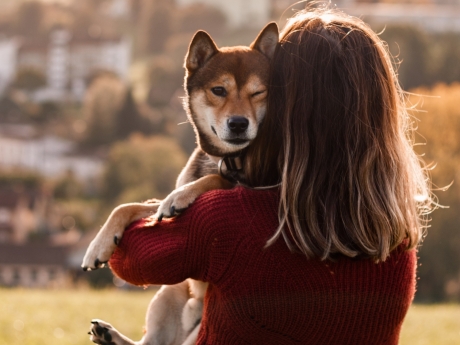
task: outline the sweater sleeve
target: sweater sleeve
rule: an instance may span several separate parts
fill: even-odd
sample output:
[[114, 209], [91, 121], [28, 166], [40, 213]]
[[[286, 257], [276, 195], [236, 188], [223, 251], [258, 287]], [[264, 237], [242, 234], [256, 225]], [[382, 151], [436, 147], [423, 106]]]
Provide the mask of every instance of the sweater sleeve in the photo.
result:
[[[126, 230], [117, 248], [110, 259], [109, 264], [114, 274], [134, 285], [162, 284], [175, 284], [193, 276], [200, 277], [207, 266], [207, 257], [198, 253], [189, 253], [190, 249], [188, 245], [190, 236], [197, 235], [200, 230], [205, 230], [196, 221], [193, 212], [187, 212], [171, 220], [164, 220], [159, 223], [153, 223], [146, 219], [141, 220], [130, 225]], [[193, 260], [186, 260], [186, 256], [192, 256]], [[191, 228], [195, 224], [195, 231]]]
[[161, 284], [175, 284], [189, 278], [205, 281], [211, 281], [218, 278], [229, 262], [229, 253], [234, 247], [234, 235], [231, 230], [235, 225], [226, 221], [227, 215], [233, 204], [238, 203], [238, 191], [220, 191], [207, 192], [199, 198], [182, 214], [170, 220], [166, 219], [159, 223], [153, 223], [146, 219], [141, 220], [130, 225], [126, 230], [117, 248], [110, 259], [109, 264], [113, 272], [122, 279], [136, 285]]

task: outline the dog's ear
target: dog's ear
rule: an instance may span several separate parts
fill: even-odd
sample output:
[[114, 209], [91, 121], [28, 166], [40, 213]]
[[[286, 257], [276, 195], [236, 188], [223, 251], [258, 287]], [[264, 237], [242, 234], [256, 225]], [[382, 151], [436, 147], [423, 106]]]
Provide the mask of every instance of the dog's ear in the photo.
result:
[[201, 30], [196, 32], [189, 46], [187, 54], [185, 58], [185, 67], [188, 72], [192, 73], [204, 66], [207, 61], [219, 51], [216, 45], [212, 39], [207, 32]]
[[276, 46], [279, 40], [279, 30], [277, 25], [275, 22], [271, 22], [264, 27], [255, 40], [250, 46], [251, 49], [254, 49], [259, 51], [271, 60], [273, 56]]

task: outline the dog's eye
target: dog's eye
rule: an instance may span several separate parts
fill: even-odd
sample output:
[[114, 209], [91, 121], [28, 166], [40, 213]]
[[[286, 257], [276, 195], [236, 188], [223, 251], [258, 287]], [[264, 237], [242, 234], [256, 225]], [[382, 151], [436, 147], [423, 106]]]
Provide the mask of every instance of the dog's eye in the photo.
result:
[[214, 87], [212, 88], [211, 89], [212, 93], [217, 96], [224, 97], [227, 95], [227, 92], [225, 88], [223, 87]]
[[260, 90], [262, 91], [258, 91], [252, 94], [251, 97], [255, 97], [264, 93], [265, 93], [265, 90]]

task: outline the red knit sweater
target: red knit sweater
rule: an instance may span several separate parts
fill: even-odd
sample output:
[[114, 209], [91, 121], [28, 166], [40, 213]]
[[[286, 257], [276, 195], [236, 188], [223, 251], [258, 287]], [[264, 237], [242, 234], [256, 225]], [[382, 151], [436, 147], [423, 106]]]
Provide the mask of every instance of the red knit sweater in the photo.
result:
[[204, 194], [183, 214], [172, 220], [167, 220], [148, 228], [143, 220], [134, 224], [126, 231], [110, 262], [112, 270], [120, 277], [134, 284], [176, 284], [189, 277], [209, 283], [201, 329], [197, 344], [295, 344], [342, 345], [397, 344], [402, 323], [415, 293], [416, 252], [404, 250], [403, 245], [393, 251], [385, 262], [376, 264], [370, 260], [341, 258], [334, 262], [306, 259], [303, 255], [290, 253], [282, 238], [269, 248], [264, 249], [266, 241], [274, 232], [278, 224], [277, 211], [279, 197], [277, 191], [256, 191], [239, 187], [226, 191], [215, 191]]

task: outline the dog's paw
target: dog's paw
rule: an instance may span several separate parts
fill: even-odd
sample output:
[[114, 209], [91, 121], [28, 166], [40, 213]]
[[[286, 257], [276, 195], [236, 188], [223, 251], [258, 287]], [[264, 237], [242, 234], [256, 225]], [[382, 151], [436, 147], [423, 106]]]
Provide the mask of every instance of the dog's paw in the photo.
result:
[[170, 218], [175, 216], [181, 213], [193, 203], [197, 197], [201, 195], [202, 193], [193, 188], [184, 188], [185, 186], [175, 190], [168, 195], [161, 203], [159, 207], [156, 216], [160, 222], [163, 218]]
[[111, 326], [110, 324], [98, 319], [93, 319], [91, 323], [90, 331], [88, 333], [91, 341], [97, 344], [106, 345], [113, 345], [117, 344], [114, 341], [118, 334], [118, 331]]
[[104, 233], [103, 228], [98, 234], [95, 239], [91, 242], [86, 252], [81, 266], [85, 271], [90, 270], [94, 270], [103, 267], [107, 263], [115, 249], [122, 235], [121, 233], [113, 235]]

